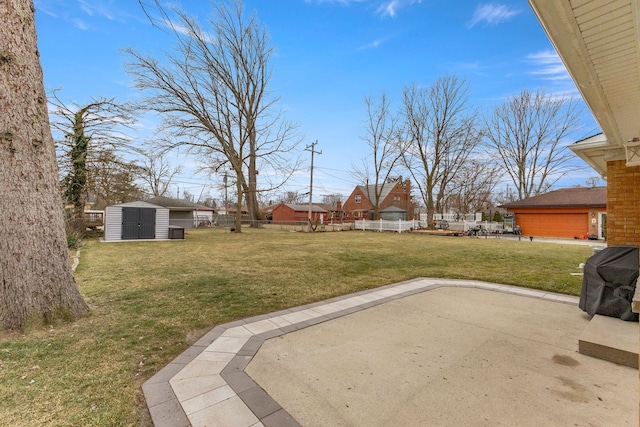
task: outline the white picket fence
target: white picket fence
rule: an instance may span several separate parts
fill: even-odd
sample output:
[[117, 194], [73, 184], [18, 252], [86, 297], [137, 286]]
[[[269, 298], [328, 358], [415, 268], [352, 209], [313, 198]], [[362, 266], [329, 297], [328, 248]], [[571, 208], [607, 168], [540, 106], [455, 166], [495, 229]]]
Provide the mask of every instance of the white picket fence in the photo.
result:
[[[354, 224], [354, 229], [366, 231], [380, 231], [378, 232], [388, 231], [401, 233], [415, 229], [426, 228], [425, 221], [413, 220], [409, 221], [395, 220], [357, 220]], [[449, 226], [448, 230], [465, 232], [479, 225], [490, 233], [503, 233], [503, 224], [498, 222], [476, 221], [448, 221]]]
[[416, 220], [409, 221], [395, 220], [356, 220], [354, 228], [358, 230], [371, 231], [388, 231], [401, 233], [407, 231], [418, 228], [420, 221]]
[[[479, 213], [471, 213], [463, 215], [452, 213], [434, 213], [433, 218], [435, 220], [446, 220], [450, 222], [477, 222], [482, 220], [482, 213], [478, 212]], [[427, 214], [423, 212], [420, 216], [421, 220], [427, 220]]]

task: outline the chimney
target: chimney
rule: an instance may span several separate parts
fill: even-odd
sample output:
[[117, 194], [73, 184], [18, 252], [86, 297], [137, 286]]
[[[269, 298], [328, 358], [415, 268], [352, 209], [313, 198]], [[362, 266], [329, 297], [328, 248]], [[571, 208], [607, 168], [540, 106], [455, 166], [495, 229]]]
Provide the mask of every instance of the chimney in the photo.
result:
[[411, 202], [411, 187], [410, 180], [406, 179], [404, 183], [405, 196], [404, 205], [404, 209], [407, 210], [408, 214], [407, 219], [412, 219], [414, 218], [413, 209]]

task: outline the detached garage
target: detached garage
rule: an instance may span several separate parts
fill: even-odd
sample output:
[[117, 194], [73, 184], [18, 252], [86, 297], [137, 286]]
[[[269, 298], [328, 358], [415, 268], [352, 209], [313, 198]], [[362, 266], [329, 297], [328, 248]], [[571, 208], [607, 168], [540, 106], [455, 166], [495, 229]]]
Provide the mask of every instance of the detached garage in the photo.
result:
[[[309, 219], [309, 204], [288, 204], [282, 203], [273, 208], [272, 213], [272, 221], [275, 223], [286, 223], [290, 224], [301, 223], [307, 223]], [[311, 222], [323, 224], [328, 216], [329, 212], [321, 207], [312, 204], [311, 209]]]
[[135, 202], [125, 203], [106, 207], [105, 211], [104, 230], [104, 241], [110, 241], [129, 240], [152, 239], [169, 239], [169, 209], [145, 202], [139, 201]]
[[520, 227], [522, 234], [532, 236], [567, 238], [606, 238], [606, 187], [594, 187], [584, 188], [578, 187], [558, 190], [503, 205], [508, 214], [514, 214], [516, 226]]

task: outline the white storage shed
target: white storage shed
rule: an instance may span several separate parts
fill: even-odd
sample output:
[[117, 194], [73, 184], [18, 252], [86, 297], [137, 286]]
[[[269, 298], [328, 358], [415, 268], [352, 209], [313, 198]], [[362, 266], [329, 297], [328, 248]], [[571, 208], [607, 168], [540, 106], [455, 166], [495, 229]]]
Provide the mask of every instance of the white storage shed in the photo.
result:
[[141, 201], [123, 203], [106, 207], [105, 211], [104, 228], [104, 241], [130, 240], [147, 239], [169, 239], [169, 209], [164, 207]]

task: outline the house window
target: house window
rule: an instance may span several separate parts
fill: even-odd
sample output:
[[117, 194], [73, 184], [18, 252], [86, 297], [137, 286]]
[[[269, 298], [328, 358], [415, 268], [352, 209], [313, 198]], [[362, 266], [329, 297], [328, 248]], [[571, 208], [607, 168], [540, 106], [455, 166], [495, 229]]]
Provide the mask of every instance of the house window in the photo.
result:
[[355, 195], [354, 200], [354, 202], [359, 204], [360, 202], [361, 204], [361, 195]]
[[395, 197], [394, 195], [394, 202], [399, 203], [400, 201], [400, 196], [396, 195]]

